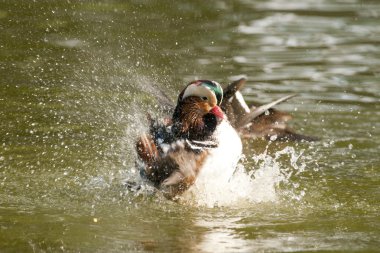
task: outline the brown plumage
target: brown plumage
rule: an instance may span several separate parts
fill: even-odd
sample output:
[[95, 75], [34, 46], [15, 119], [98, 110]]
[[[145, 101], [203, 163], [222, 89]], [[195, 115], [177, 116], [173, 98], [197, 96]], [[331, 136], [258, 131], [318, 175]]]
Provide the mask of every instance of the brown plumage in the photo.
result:
[[217, 123], [217, 117], [211, 113], [208, 112], [216, 105], [211, 105], [198, 97], [189, 97], [184, 99], [182, 103], [176, 107], [175, 111], [173, 115], [173, 132], [177, 137], [186, 138], [194, 140], [203, 140], [209, 138], [215, 130]]
[[166, 197], [171, 198], [182, 193], [190, 187], [194, 182], [199, 172], [199, 170], [203, 164], [208, 153], [207, 149], [197, 153], [191, 150], [185, 142], [177, 142], [170, 146], [169, 150], [165, 152], [160, 147], [156, 145], [152, 138], [152, 136], [143, 134], [137, 142], [136, 147], [137, 152], [141, 160], [145, 162], [145, 166], [144, 170], [146, 178], [162, 191]]
[[[246, 81], [245, 77], [233, 82], [224, 89], [225, 98], [222, 103], [221, 107], [227, 115], [232, 125], [239, 133], [244, 138], [263, 138], [282, 141], [290, 140], [291, 141], [316, 141], [318, 138], [297, 133], [288, 126], [287, 122], [293, 118], [289, 113], [283, 112], [272, 108], [268, 109], [268, 113], [263, 113], [253, 119], [247, 124], [241, 124], [243, 118], [248, 114], [261, 106], [259, 103], [252, 103], [250, 108], [245, 102], [240, 92]], [[238, 97], [238, 96], [240, 96], [240, 101]]]

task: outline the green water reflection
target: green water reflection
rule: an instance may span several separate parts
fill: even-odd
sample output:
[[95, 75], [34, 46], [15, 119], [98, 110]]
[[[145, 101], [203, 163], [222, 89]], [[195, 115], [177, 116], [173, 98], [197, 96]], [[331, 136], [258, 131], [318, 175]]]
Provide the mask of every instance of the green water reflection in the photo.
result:
[[[0, 1], [0, 252], [150, 252], [216, 252], [309, 251], [377, 251], [380, 247], [379, 240], [380, 130], [380, 5], [375, 1], [284, 1], [280, 0], [260, 1], [233, 1]], [[269, 144], [263, 141], [247, 141], [245, 168], [250, 171], [270, 169], [273, 164], [253, 159], [266, 150], [270, 158], [288, 146], [299, 156], [295, 166], [287, 154], [276, 160], [285, 178], [276, 183], [276, 198], [258, 203], [242, 203], [225, 207], [206, 208], [171, 202], [149, 194], [136, 196], [126, 192], [122, 185], [123, 180], [134, 175], [134, 140], [145, 124], [145, 112], [157, 113], [168, 100], [174, 101], [180, 88], [188, 81], [199, 78], [213, 79], [225, 84], [239, 75], [247, 75], [248, 83], [244, 93], [248, 101], [268, 102], [289, 93], [299, 93], [298, 97], [279, 107], [295, 115], [293, 126], [303, 133], [322, 137], [322, 141], [314, 144]], [[257, 190], [258, 199], [266, 199], [265, 187]]]

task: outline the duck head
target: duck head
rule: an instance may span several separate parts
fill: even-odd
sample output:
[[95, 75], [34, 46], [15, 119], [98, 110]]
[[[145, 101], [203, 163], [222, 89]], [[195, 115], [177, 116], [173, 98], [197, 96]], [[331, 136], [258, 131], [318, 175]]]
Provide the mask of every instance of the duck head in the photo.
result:
[[204, 140], [211, 136], [220, 122], [226, 117], [219, 106], [221, 104], [223, 97], [223, 90], [220, 85], [220, 84], [214, 81], [204, 80], [198, 80], [189, 83], [179, 95], [177, 105], [174, 112], [172, 120], [173, 120], [173, 133], [178, 137], [199, 140]]

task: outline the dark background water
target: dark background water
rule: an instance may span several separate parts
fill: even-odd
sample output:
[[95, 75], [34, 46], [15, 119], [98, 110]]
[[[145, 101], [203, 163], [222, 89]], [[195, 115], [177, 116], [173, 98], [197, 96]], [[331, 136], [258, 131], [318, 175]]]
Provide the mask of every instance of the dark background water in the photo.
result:
[[[247, 1], [0, 1], [0, 252], [36, 251], [93, 252], [148, 251], [242, 252], [265, 251], [375, 251], [379, 249], [380, 160], [379, 155], [380, 137], [380, 3], [361, 0]], [[243, 92], [248, 101], [268, 102], [287, 94], [298, 93], [297, 97], [278, 107], [295, 115], [292, 126], [303, 133], [322, 137], [322, 141], [312, 144], [271, 144], [261, 141], [250, 141], [246, 143], [244, 168], [255, 173], [257, 191], [253, 201], [214, 208], [174, 203], [148, 194], [135, 196], [121, 186], [124, 179], [134, 177], [134, 139], [146, 127], [145, 112], [158, 113], [168, 99], [174, 101], [180, 89], [189, 81], [201, 78], [212, 79], [225, 84], [241, 75], [248, 77], [248, 83]], [[267, 147], [269, 153], [260, 156]]]

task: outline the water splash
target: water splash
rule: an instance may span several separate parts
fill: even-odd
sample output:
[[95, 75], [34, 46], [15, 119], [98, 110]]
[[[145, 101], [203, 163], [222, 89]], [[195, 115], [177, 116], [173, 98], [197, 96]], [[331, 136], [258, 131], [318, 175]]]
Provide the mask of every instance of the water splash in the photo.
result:
[[[268, 150], [269, 143], [267, 147], [261, 154], [253, 155], [251, 157], [243, 158], [241, 163], [238, 164], [233, 175], [231, 176], [226, 184], [222, 185], [212, 182], [213, 178], [210, 178], [210, 184], [196, 184], [181, 196], [177, 200], [182, 204], [203, 207], [242, 206], [271, 202], [273, 203], [288, 199], [299, 201], [305, 196], [307, 190], [300, 187], [300, 185], [294, 177], [298, 178], [299, 175], [306, 170], [306, 156], [303, 155], [304, 150], [296, 150], [296, 148], [288, 146], [271, 154]], [[133, 189], [132, 191], [135, 196], [151, 196], [154, 192], [160, 194], [158, 191], [154, 191], [149, 183], [143, 181], [133, 168], [131, 173], [126, 172], [124, 177], [131, 181], [136, 182], [139, 186], [139, 190]]]
[[[133, 66], [127, 71], [123, 62], [109, 63], [112, 68], [111, 74], [92, 72], [95, 66], [105, 65], [98, 59], [94, 59], [92, 67], [84, 68], [84, 73], [91, 73], [95, 74], [87, 79], [83, 77], [82, 71], [78, 71], [76, 80], [81, 80], [81, 83], [73, 82], [72, 93], [76, 101], [67, 99], [66, 109], [71, 121], [87, 128], [93, 139], [93, 148], [96, 152], [96, 158], [90, 166], [95, 169], [86, 173], [85, 178], [91, 175], [87, 184], [89, 189], [103, 188], [107, 189], [111, 186], [117, 184], [121, 185], [125, 181], [133, 181], [140, 185], [139, 190], [133, 191], [129, 196], [150, 196], [156, 192], [148, 183], [141, 181], [138, 171], [133, 167], [136, 156], [134, 144], [139, 132], [146, 131], [146, 111], [151, 111], [160, 115], [160, 108], [154, 106], [158, 104], [162, 105], [169, 104], [170, 99], [160, 87], [164, 86], [161, 82], [153, 77], [146, 76]], [[262, 154], [249, 156], [242, 163], [237, 166], [234, 173], [225, 184], [221, 185], [211, 183], [203, 187], [194, 187], [178, 200], [183, 203], [207, 207], [236, 205], [244, 203], [277, 202], [285, 195], [293, 199], [301, 199], [305, 192], [299, 192], [297, 183], [291, 180], [292, 176], [302, 172], [306, 166], [301, 159], [303, 151], [297, 151], [291, 147], [287, 147], [270, 155], [266, 149]], [[71, 115], [72, 111], [78, 111], [76, 115]], [[88, 139], [89, 134], [83, 137]], [[124, 78], [128, 75], [128, 81]], [[90, 153], [88, 157], [93, 157]], [[110, 70], [107, 66], [106, 70]]]
[[254, 164], [243, 162], [238, 165], [235, 172], [226, 185], [209, 187], [205, 189], [199, 187], [190, 189], [188, 193], [181, 197], [181, 201], [200, 206], [214, 207], [217, 206], [232, 206], [249, 203], [274, 202], [280, 201], [284, 195], [293, 199], [300, 200], [305, 194], [304, 190], [299, 191], [299, 185], [291, 179], [293, 175], [297, 175], [305, 170], [306, 164], [302, 157], [304, 150], [298, 151], [293, 147], [288, 146], [283, 149], [278, 151], [273, 154], [269, 154], [267, 148], [263, 153], [250, 157]]

